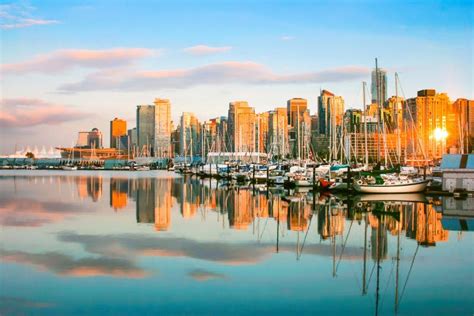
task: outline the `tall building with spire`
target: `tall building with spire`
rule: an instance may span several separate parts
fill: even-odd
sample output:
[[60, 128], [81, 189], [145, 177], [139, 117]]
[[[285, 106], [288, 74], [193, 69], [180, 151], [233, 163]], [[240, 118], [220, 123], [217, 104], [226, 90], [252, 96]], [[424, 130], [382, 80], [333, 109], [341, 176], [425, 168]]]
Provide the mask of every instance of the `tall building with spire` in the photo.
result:
[[[372, 103], [377, 104], [382, 107], [387, 98], [387, 75], [385, 70], [379, 68], [373, 70], [371, 76], [371, 87]], [[378, 85], [377, 83], [378, 80]]]

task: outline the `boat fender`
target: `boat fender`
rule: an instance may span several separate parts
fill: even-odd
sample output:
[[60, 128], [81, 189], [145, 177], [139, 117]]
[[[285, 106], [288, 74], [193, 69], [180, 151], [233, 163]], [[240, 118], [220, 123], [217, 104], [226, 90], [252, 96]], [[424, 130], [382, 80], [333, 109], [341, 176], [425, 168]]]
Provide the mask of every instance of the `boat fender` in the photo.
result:
[[358, 180], [357, 183], [359, 185], [363, 185], [363, 181], [362, 180]]

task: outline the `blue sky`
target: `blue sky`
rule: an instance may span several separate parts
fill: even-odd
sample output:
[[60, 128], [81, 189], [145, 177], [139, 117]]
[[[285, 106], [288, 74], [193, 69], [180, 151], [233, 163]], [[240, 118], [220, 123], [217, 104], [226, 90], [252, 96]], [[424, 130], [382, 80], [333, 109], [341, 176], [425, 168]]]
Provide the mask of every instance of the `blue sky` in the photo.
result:
[[[361, 81], [370, 81], [369, 73], [377, 56], [381, 66], [389, 71], [389, 95], [394, 94], [393, 78], [395, 70], [399, 73], [405, 97], [413, 97], [418, 89], [431, 88], [448, 93], [453, 100], [459, 97], [472, 98], [472, 43], [473, 8], [472, 1], [134, 1], [33, 1], [1, 2], [1, 21], [2, 105], [1, 114], [2, 152], [10, 152], [15, 145], [70, 145], [75, 139], [77, 131], [98, 127], [108, 137], [108, 122], [116, 116], [128, 119], [130, 128], [135, 125], [135, 106], [152, 102], [155, 97], [171, 99], [174, 120], [184, 111], [193, 111], [201, 120], [226, 114], [229, 101], [240, 99], [246, 100], [260, 112], [284, 105], [292, 96], [308, 98], [311, 112], [316, 112], [316, 101], [321, 87], [344, 97], [347, 108], [361, 106]], [[193, 52], [184, 49], [200, 45]]]

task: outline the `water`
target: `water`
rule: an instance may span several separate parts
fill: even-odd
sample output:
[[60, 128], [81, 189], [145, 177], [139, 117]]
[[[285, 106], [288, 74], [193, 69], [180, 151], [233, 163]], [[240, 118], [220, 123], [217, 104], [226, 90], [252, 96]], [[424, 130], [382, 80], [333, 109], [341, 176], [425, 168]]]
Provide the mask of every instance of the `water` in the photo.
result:
[[0, 176], [0, 209], [1, 231], [0, 310], [2, 314], [223, 314], [368, 314], [393, 315], [422, 314], [433, 315], [460, 314], [471, 315], [474, 311], [472, 208], [473, 200], [430, 199], [417, 195], [396, 197], [407, 201], [370, 201], [375, 196], [363, 196], [354, 200], [341, 197], [292, 192], [265, 192], [249, 188], [225, 189], [214, 181], [185, 178], [161, 171], [128, 172], [1, 171]]

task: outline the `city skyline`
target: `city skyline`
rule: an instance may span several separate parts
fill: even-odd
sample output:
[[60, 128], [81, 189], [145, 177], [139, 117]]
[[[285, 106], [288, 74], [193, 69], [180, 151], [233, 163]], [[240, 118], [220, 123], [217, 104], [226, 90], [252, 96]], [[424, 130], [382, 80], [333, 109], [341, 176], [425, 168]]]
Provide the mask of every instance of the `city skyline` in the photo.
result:
[[[181, 2], [182, 6], [164, 2], [153, 3], [144, 1], [133, 7], [120, 2], [113, 6], [106, 2], [98, 1], [85, 5], [80, 2], [59, 3], [51, 1], [2, 3], [2, 56], [1, 60], [2, 90], [0, 125], [2, 132], [1, 154], [12, 153], [16, 145], [70, 146], [75, 139], [77, 131], [97, 127], [108, 140], [108, 124], [115, 116], [126, 120], [130, 127], [134, 127], [136, 106], [158, 98], [170, 99], [172, 104], [171, 117], [176, 126], [182, 112], [193, 112], [200, 121], [225, 115], [228, 103], [234, 100], [245, 100], [259, 113], [285, 106], [287, 100], [298, 97], [306, 99], [311, 114], [317, 113], [319, 89], [326, 89], [344, 98], [346, 108], [361, 108], [362, 100], [361, 80], [370, 83], [374, 57], [379, 57], [379, 67], [387, 71], [387, 97], [394, 95], [394, 72], [399, 72], [405, 98], [415, 97], [418, 90], [430, 88], [447, 93], [453, 101], [459, 98], [472, 99], [472, 64], [471, 17], [463, 13], [472, 6], [468, 1], [448, 5], [438, 2], [412, 4], [389, 2], [382, 10], [369, 1], [357, 4], [346, 2], [344, 12], [335, 10], [338, 4], [276, 1], [272, 4], [203, 2], [202, 8], [191, 2]], [[127, 14], [144, 17], [124, 32], [114, 32], [115, 28], [125, 26], [119, 20]], [[286, 15], [299, 16], [298, 20], [283, 22]], [[369, 21], [378, 25], [377, 29], [355, 21]], [[344, 27], [338, 27], [337, 22], [344, 17], [348, 18]], [[264, 14], [271, 7], [274, 14], [270, 17]], [[397, 47], [408, 50], [401, 55]], [[223, 27], [214, 28], [215, 22]], [[352, 24], [358, 31], [350, 30]], [[187, 21], [193, 15], [193, 22]]]

